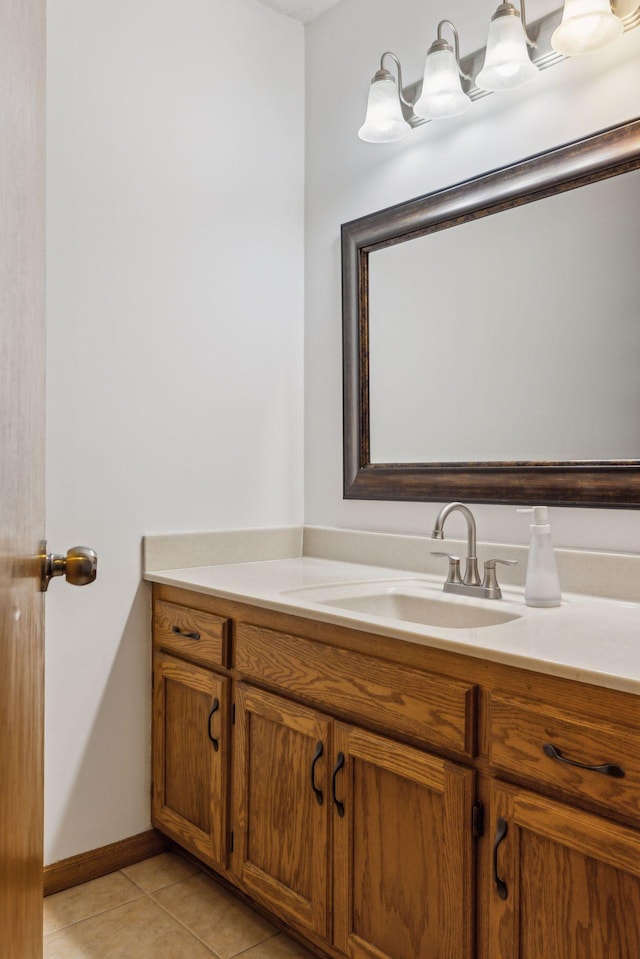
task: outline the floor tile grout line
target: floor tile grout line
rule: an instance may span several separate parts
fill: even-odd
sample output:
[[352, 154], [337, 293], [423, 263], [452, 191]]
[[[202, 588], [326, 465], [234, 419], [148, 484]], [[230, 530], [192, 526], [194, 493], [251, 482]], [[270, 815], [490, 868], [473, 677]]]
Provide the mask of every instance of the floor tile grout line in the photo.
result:
[[137, 902], [141, 899], [145, 898], [155, 905], [169, 917], [173, 920], [198, 941], [217, 959], [223, 959], [220, 955], [199, 936], [181, 920], [175, 916], [159, 902], [149, 893], [143, 892], [143, 894], [125, 902], [93, 914], [59, 928], [48, 933], [42, 938], [46, 941], [48, 937], [67, 930], [82, 923], [106, 914], [132, 902]]
[[258, 946], [272, 939], [277, 937], [282, 934], [280, 930], [276, 930], [275, 932], [268, 936], [264, 939], [245, 949], [238, 953], [233, 954], [232, 956], [228, 957], [228, 959], [238, 959], [242, 956], [245, 955]]
[[117, 871], [121, 875], [134, 885], [144, 894], [147, 895], [147, 891], [143, 889], [139, 883], [127, 876], [123, 869]]
[[[105, 875], [112, 876], [121, 875], [130, 883], [134, 886], [138, 893], [137, 895], [104, 909], [100, 909], [87, 915], [50, 930], [45, 933], [43, 928], [43, 937], [53, 935], [87, 920], [104, 914], [129, 903], [136, 901], [145, 896], [155, 902], [157, 901], [152, 897], [152, 892], [158, 892], [191, 878], [196, 875], [204, 874], [205, 873], [197, 870], [190, 874], [152, 891], [144, 889], [141, 885], [125, 873], [124, 869], [130, 867], [122, 867], [124, 868]], [[87, 880], [87, 882], [69, 888], [78, 888], [97, 880]], [[68, 890], [61, 890], [62, 893]], [[104, 877], [96, 877], [99, 879]]]
[[[218, 959], [222, 959], [219, 954], [188, 925], [154, 897], [153, 894], [149, 894], [149, 898], [159, 906], [172, 918], [178, 922], [188, 931], [208, 948]], [[256, 947], [281, 934], [277, 928], [275, 931], [265, 936], [265, 938], [259, 940], [240, 952], [232, 954], [225, 959], [236, 959]], [[202, 875], [207, 875], [203, 872]]]
[[[181, 919], [175, 915], [156, 898], [157, 894], [180, 883], [201, 875], [206, 875], [205, 871], [197, 871], [152, 890], [144, 889], [137, 881], [126, 874], [123, 868], [108, 875], [120, 874], [132, 884], [139, 894], [105, 909], [101, 909], [43, 934], [43, 941], [83, 923], [145, 898], [155, 905], [205, 947], [215, 959], [223, 959], [218, 952], [203, 939]], [[259, 946], [282, 934], [280, 930], [276, 930], [241, 951], [230, 955], [225, 959], [240, 959]]]
[[151, 894], [148, 894], [149, 899], [161, 909], [167, 915], [175, 921], [187, 931], [218, 959], [224, 959], [219, 954], [183, 921], [172, 913]]
[[146, 893], [142, 892], [140, 894], [124, 901], [116, 904], [105, 909], [101, 909], [79, 919], [75, 920], [48, 932], [43, 934], [44, 938], [58, 933], [91, 919], [96, 918], [121, 907], [140, 900], [142, 898], [149, 898]]
[[[176, 920], [181, 925], [212, 952], [218, 959], [222, 959], [217, 952], [190, 927], [167, 907], [156, 898], [156, 894], [181, 882], [185, 882], [195, 877], [202, 876], [209, 878], [204, 870], [196, 870], [194, 873], [181, 879], [167, 885], [154, 890], [144, 890], [147, 896], [172, 918]], [[232, 954], [225, 959], [237, 959], [248, 952], [252, 949], [280, 935], [280, 930], [276, 930], [239, 952]]]
[[146, 889], [138, 882], [127, 875], [123, 871], [123, 875], [146, 895], [152, 896], [155, 893], [171, 887], [179, 883], [187, 880], [197, 875], [203, 874], [198, 871], [182, 877], [157, 888], [152, 890], [150, 889]]

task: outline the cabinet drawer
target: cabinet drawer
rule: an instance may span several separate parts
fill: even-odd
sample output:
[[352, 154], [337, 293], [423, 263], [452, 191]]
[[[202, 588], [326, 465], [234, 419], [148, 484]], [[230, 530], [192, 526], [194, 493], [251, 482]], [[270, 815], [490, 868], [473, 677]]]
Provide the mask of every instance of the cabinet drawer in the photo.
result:
[[467, 756], [475, 755], [475, 716], [476, 688], [473, 684], [395, 664], [359, 653], [324, 645], [295, 636], [242, 623], [236, 625], [235, 666], [243, 675], [298, 696], [338, 715], [388, 732], [402, 735]]
[[[570, 714], [538, 702], [494, 693], [491, 697], [490, 762], [495, 769], [507, 772], [514, 778], [557, 789], [573, 798], [587, 800], [609, 810], [640, 819], [640, 741], [634, 729]], [[610, 766], [618, 767], [625, 774], [620, 777], [611, 774]], [[553, 758], [551, 746], [562, 758]], [[586, 767], [605, 767], [598, 771]]]
[[153, 628], [154, 642], [156, 646], [185, 656], [192, 660], [208, 665], [227, 666], [227, 652], [228, 620], [213, 614], [159, 600], [154, 603]]

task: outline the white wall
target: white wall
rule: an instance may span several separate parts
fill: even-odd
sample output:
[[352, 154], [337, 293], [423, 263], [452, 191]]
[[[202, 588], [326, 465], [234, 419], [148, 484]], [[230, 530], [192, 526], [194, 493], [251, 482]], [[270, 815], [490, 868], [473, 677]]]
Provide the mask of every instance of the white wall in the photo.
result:
[[[100, 552], [100, 579], [84, 591], [54, 582], [47, 599], [46, 788], [46, 862], [51, 862], [143, 831], [149, 825], [149, 594], [140, 582], [139, 543], [144, 532], [298, 523], [303, 517], [302, 408], [304, 31], [301, 26], [252, 0], [49, 0], [48, 359], [48, 538], [53, 550], [84, 542]], [[342, 501], [341, 330], [339, 226], [344, 222], [640, 114], [640, 29], [592, 59], [567, 62], [543, 73], [536, 87], [475, 103], [466, 117], [422, 128], [407, 142], [376, 148], [357, 140], [369, 81], [385, 48], [401, 55], [408, 80], [416, 79], [439, 17], [452, 17], [461, 29], [463, 54], [481, 46], [494, 1], [471, 4], [456, 0], [432, 12], [422, 0], [344, 0], [306, 28], [307, 91], [305, 404], [306, 522], [357, 528], [418, 532], [429, 529], [437, 504], [365, 503]], [[640, 511], [553, 510], [556, 543], [637, 551], [640, 543]], [[526, 529], [507, 507], [477, 507], [480, 538], [524, 542]]]
[[302, 520], [302, 396], [304, 35], [302, 26], [253, 0], [49, 0], [48, 207], [48, 533], [50, 548], [60, 552], [79, 542], [96, 547], [101, 562], [97, 583], [82, 591], [54, 582], [47, 598], [46, 755], [46, 859], [48, 863], [144, 831], [149, 825], [149, 593], [140, 582], [140, 538], [145, 532], [298, 523]]
[[[418, 533], [430, 530], [439, 504], [363, 502], [342, 500], [341, 310], [339, 224], [465, 179], [640, 115], [640, 28], [626, 34], [616, 45], [590, 57], [565, 61], [541, 73], [537, 82], [522, 90], [483, 98], [460, 118], [428, 124], [400, 143], [377, 146], [360, 142], [356, 132], [363, 120], [369, 81], [385, 49], [395, 52], [402, 60], [406, 83], [419, 79], [427, 47], [435, 37], [438, 20], [447, 16], [459, 27], [462, 56], [484, 46], [488, 21], [497, 0], [454, 0], [427, 5], [423, 0], [344, 0], [306, 29], [307, 82], [305, 400], [305, 522], [351, 528]], [[640, 511], [552, 509], [554, 540], [559, 545], [630, 551], [640, 551]], [[508, 507], [477, 506], [479, 539], [525, 543], [529, 526]], [[560, 4], [546, 4], [545, 9], [528, 9], [532, 19]]]

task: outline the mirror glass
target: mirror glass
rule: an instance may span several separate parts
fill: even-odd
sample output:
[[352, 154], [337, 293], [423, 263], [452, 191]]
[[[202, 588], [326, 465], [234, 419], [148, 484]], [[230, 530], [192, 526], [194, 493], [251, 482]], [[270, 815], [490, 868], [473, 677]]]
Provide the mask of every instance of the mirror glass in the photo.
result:
[[386, 247], [369, 253], [369, 398], [371, 463], [550, 461], [640, 459], [640, 270], [636, 261], [640, 245], [640, 169]]

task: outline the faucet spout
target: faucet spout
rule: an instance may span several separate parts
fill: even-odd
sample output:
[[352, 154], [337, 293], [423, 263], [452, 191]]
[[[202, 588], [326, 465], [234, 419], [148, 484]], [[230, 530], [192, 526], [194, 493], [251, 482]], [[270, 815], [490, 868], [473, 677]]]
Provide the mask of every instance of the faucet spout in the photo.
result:
[[467, 506], [457, 501], [444, 506], [437, 515], [432, 533], [432, 539], [444, 539], [444, 525], [449, 515], [456, 511], [461, 512], [467, 524], [467, 549], [466, 566], [462, 584], [469, 586], [479, 586], [481, 582], [477, 564], [476, 547], [476, 525], [473, 515]]

